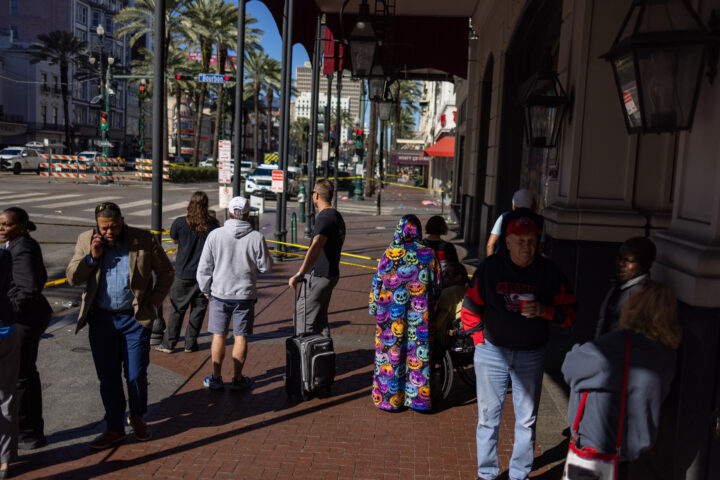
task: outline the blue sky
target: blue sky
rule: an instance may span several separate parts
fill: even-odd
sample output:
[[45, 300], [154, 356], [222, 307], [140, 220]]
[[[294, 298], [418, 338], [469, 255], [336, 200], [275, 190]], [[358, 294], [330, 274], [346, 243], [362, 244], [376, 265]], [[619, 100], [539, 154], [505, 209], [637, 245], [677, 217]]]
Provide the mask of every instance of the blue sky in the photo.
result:
[[[282, 39], [280, 31], [281, 25], [277, 26], [270, 12], [261, 1], [250, 1], [246, 3], [246, 12], [259, 21], [254, 26], [264, 31], [261, 44], [266, 53], [280, 62], [281, 58]], [[293, 47], [292, 76], [295, 79], [295, 67], [309, 60], [308, 54], [302, 45], [298, 44]], [[233, 2], [237, 5], [237, 0]]]

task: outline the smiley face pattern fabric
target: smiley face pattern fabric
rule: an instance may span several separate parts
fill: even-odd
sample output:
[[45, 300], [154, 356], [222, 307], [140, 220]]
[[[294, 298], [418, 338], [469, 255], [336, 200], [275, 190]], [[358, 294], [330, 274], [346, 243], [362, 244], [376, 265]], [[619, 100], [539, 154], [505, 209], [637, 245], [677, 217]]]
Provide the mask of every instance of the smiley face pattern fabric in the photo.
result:
[[429, 410], [431, 406], [430, 377], [430, 332], [429, 323], [434, 303], [439, 293], [440, 269], [432, 249], [421, 240], [420, 221], [413, 215], [405, 215], [398, 224], [392, 242], [379, 262], [376, 274], [373, 279], [369, 302], [369, 313], [377, 318], [375, 342], [375, 363], [372, 396], [375, 405], [384, 410], [393, 411], [406, 407], [421, 410]]

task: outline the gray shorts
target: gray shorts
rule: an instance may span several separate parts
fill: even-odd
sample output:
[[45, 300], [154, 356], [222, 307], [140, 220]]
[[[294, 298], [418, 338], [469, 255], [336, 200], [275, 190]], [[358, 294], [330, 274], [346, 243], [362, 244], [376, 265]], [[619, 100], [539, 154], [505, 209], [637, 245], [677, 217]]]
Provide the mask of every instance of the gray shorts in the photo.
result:
[[232, 320], [234, 336], [247, 336], [252, 334], [254, 321], [254, 310], [255, 300], [229, 301], [225, 301], [211, 296], [209, 303], [209, 309], [208, 331], [214, 334], [223, 335], [227, 335], [230, 321]]

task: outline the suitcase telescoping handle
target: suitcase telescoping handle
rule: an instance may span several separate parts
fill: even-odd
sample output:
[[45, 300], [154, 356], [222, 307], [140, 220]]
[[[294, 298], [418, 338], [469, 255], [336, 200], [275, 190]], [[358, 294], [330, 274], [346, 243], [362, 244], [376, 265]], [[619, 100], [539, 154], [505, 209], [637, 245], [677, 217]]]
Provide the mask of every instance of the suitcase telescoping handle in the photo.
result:
[[298, 331], [297, 325], [299, 320], [298, 303], [300, 296], [300, 292], [297, 290], [303, 288], [302, 289], [303, 299], [303, 322], [305, 322], [306, 303], [306, 299], [307, 293], [306, 288], [301, 287], [307, 282], [305, 276], [302, 276], [295, 285], [294, 298], [294, 309], [295, 313], [293, 317], [293, 335], [297, 335]]

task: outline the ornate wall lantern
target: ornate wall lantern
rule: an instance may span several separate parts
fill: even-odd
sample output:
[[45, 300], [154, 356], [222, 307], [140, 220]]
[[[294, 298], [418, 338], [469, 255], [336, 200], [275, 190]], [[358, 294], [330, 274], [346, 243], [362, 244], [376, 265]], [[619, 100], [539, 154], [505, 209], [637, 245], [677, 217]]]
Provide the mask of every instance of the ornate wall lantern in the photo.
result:
[[368, 79], [368, 87], [370, 99], [376, 101], [382, 101], [386, 85], [386, 80], [383, 69], [381, 65], [376, 64], [372, 68], [371, 73]]
[[523, 106], [525, 125], [525, 135], [528, 146], [532, 147], [549, 148], [556, 147], [558, 136], [565, 113], [570, 103], [569, 99], [549, 61], [549, 66], [531, 77], [523, 101]]
[[[717, 39], [703, 23], [697, 14], [685, 0], [635, 0], [632, 5], [610, 50], [601, 57], [611, 63], [628, 133], [670, 132], [690, 129], [698, 99], [701, 77], [709, 54], [717, 48]], [[711, 83], [714, 73], [709, 73]]]
[[348, 39], [350, 50], [352, 74], [357, 77], [365, 77], [370, 74], [377, 45], [377, 38], [370, 20], [369, 7], [367, 0], [363, 0], [359, 8], [357, 20]]

